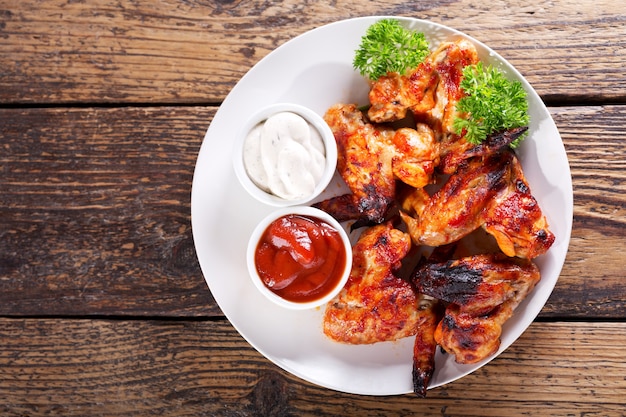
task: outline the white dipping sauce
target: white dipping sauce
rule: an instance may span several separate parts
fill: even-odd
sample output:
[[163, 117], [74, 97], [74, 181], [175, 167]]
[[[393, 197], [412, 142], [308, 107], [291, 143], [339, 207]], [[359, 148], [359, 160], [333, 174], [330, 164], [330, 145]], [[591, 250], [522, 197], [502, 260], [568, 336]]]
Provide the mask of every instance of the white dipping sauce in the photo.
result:
[[291, 200], [300, 199], [312, 194], [322, 176], [326, 162], [324, 145], [320, 133], [302, 117], [292, 112], [280, 112], [270, 117], [264, 122], [258, 124], [250, 132], [244, 142], [243, 155], [244, 165], [248, 175], [255, 184], [264, 190], [284, 199]]

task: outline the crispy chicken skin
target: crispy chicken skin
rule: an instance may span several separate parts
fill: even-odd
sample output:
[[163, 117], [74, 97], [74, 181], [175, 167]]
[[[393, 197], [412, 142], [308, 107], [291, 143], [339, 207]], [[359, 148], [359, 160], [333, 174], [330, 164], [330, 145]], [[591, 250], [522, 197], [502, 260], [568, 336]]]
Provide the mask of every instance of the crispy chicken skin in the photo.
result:
[[352, 220], [360, 220], [365, 224], [377, 224], [385, 221], [385, 215], [395, 199], [396, 187], [396, 178], [414, 187], [422, 187], [430, 183], [439, 155], [437, 144], [432, 130], [424, 124], [419, 124], [414, 128], [403, 128], [395, 130], [385, 126], [376, 126], [370, 123], [362, 112], [353, 104], [339, 104], [330, 108], [325, 115], [325, 120], [333, 132], [338, 146], [338, 158], [337, 169], [352, 193], [315, 204], [341, 221]]
[[415, 244], [434, 246], [440, 246], [457, 241], [481, 226], [495, 238], [502, 252], [509, 256], [516, 256], [531, 259], [546, 252], [554, 242], [554, 236], [548, 228], [547, 222], [524, 177], [520, 164], [513, 152], [506, 150], [483, 158], [473, 158], [463, 162], [459, 168], [448, 180], [441, 189], [429, 197], [424, 190], [417, 190], [405, 197], [401, 204], [402, 210], [400, 214]]
[[353, 248], [353, 259], [352, 270], [347, 284], [337, 297], [328, 303], [323, 320], [323, 329], [325, 334], [335, 341], [352, 344], [369, 344], [377, 342], [395, 340], [416, 334], [422, 315], [417, 307], [417, 296], [411, 284], [396, 276], [394, 272], [400, 267], [400, 262], [407, 254], [411, 246], [410, 237], [405, 233], [393, 228], [392, 224], [388, 222], [383, 224], [374, 226], [365, 230]]
[[457, 260], [422, 264], [415, 271], [412, 277], [413, 282], [420, 292], [448, 303], [443, 319], [439, 322], [434, 335], [436, 342], [449, 353], [453, 354], [457, 363], [475, 363], [495, 353], [499, 347], [503, 323], [510, 318], [514, 310], [540, 280], [539, 270], [530, 260], [507, 257], [501, 254], [488, 254], [465, 257]]

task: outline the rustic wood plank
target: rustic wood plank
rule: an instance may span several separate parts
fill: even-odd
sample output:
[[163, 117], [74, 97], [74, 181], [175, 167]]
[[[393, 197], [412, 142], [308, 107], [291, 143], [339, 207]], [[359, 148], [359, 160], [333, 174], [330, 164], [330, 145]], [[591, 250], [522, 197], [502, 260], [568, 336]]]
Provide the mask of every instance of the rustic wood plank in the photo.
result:
[[[0, 207], [0, 315], [65, 315], [210, 316], [220, 313], [204, 283], [193, 249], [190, 221], [190, 189], [197, 152], [215, 109], [207, 107], [157, 108], [65, 109], [24, 109], [0, 110], [2, 149], [0, 156], [0, 188], [3, 203]], [[620, 248], [626, 247], [625, 227], [626, 211], [626, 156], [621, 136], [626, 127], [626, 106], [551, 108], [566, 146], [574, 179], [575, 219], [570, 249], [560, 280], [543, 312], [542, 317], [619, 318], [626, 316], [626, 285], [623, 281], [626, 259]]]
[[303, 3], [296, 0], [275, 1], [269, 6], [263, 1], [123, 1], [101, 0], [85, 2], [61, 0], [42, 2], [31, 0], [2, 0], [0, 6], [0, 103], [18, 104], [41, 103], [116, 103], [219, 103], [247, 70], [279, 45], [308, 30], [337, 20], [366, 15], [393, 15], [423, 18], [457, 28], [488, 44], [513, 63], [548, 101], [624, 101], [626, 88], [626, 47], [626, 9], [622, 2], [585, 0], [511, 2], [498, 0], [482, 3], [470, 0], [421, 2], [387, 1], [352, 1]]
[[202, 277], [193, 246], [190, 217], [190, 195], [195, 159], [207, 127], [214, 113], [214, 107], [173, 108], [153, 108], [8, 110], [0, 111], [2, 146], [0, 161], [2, 203], [0, 213], [0, 314], [27, 315], [135, 314], [140, 315], [211, 315], [219, 312]]
[[574, 220], [570, 247], [562, 275], [544, 311], [549, 316], [608, 317], [616, 311], [626, 311], [626, 283], [623, 278], [626, 267], [626, 256], [622, 249], [626, 247], [626, 148], [623, 143], [624, 122], [626, 115], [626, 109], [621, 106], [605, 106], [603, 107], [555, 108], [551, 109], [566, 147], [573, 179], [574, 199]]
[[455, 416], [588, 415], [623, 416], [626, 365], [623, 361], [623, 347], [626, 343], [626, 325], [622, 323], [536, 323], [505, 353], [480, 370], [451, 384], [429, 391], [426, 399], [419, 399], [411, 395], [372, 397], [343, 394], [312, 385], [277, 368], [254, 350], [226, 322], [189, 322], [23, 319], [0, 319], [0, 414], [5, 416], [82, 415], [100, 416], [143, 415], [193, 416], [202, 415], [238, 416], [249, 415], [277, 416], [294, 415], [302, 416], [347, 415], [373, 416], [392, 415]]

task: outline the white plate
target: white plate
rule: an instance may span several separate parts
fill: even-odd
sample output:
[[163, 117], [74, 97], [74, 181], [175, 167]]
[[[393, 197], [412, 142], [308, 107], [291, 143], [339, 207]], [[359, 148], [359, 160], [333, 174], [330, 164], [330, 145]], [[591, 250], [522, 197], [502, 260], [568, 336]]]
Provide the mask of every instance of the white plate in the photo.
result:
[[[311, 108], [320, 114], [333, 104], [340, 102], [367, 104], [367, 83], [352, 67], [352, 58], [367, 28], [382, 17], [364, 17], [337, 22], [305, 33], [280, 46], [254, 66], [231, 91], [210, 124], [200, 150], [194, 175], [191, 200], [192, 227], [197, 254], [206, 281], [216, 301], [230, 322], [253, 347], [278, 366], [307, 381], [342, 392], [369, 395], [392, 395], [412, 392], [412, 338], [364, 346], [343, 345], [331, 341], [322, 334], [322, 309], [311, 311], [287, 311], [269, 302], [254, 287], [246, 269], [246, 243], [257, 222], [271, 210], [248, 195], [236, 180], [231, 163], [234, 135], [243, 118], [261, 106], [277, 102], [294, 102]], [[521, 75], [499, 55], [475, 39], [468, 37], [477, 47], [482, 61], [499, 67], [511, 77], [520, 80], [528, 92], [531, 119], [530, 134], [519, 149], [520, 158], [532, 191], [547, 217], [556, 240], [548, 253], [536, 260], [543, 276], [536, 288], [518, 308], [503, 330], [500, 353], [514, 342], [528, 327], [545, 304], [559, 276], [567, 251], [571, 231], [573, 208], [571, 176], [565, 150], [556, 126], [538, 95]], [[450, 356], [438, 353], [431, 388], [453, 381], [479, 368], [497, 355], [475, 365], [458, 365]], [[450, 36], [467, 35], [435, 23], [407, 18], [396, 18], [413, 29], [424, 32], [432, 48]], [[331, 183], [326, 193], [337, 195], [339, 185]]]

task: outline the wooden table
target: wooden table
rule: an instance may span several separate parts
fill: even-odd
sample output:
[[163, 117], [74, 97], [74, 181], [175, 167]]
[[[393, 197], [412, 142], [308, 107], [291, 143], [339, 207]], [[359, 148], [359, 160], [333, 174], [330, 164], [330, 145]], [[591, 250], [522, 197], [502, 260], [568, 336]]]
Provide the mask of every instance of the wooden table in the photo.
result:
[[[0, 0], [0, 416], [61, 415], [65, 416], [178, 415], [196, 416], [409, 415], [483, 416], [526, 415], [626, 415], [626, 226], [626, 7], [621, 0], [507, 1], [366, 2], [349, 0], [340, 2], [184, 0], [136, 1]], [[343, 394], [310, 384], [277, 368], [245, 342], [219, 310], [203, 278], [194, 251], [190, 219], [190, 191], [195, 161], [203, 136], [222, 100], [247, 70], [277, 46], [310, 29], [345, 18], [369, 15], [415, 16], [455, 27], [485, 42], [516, 66], [541, 95], [557, 123], [570, 161], [574, 187], [574, 221], [570, 248], [559, 282], [541, 314], [519, 340], [494, 361], [469, 376], [429, 392], [426, 400], [409, 395], [374, 397]]]

